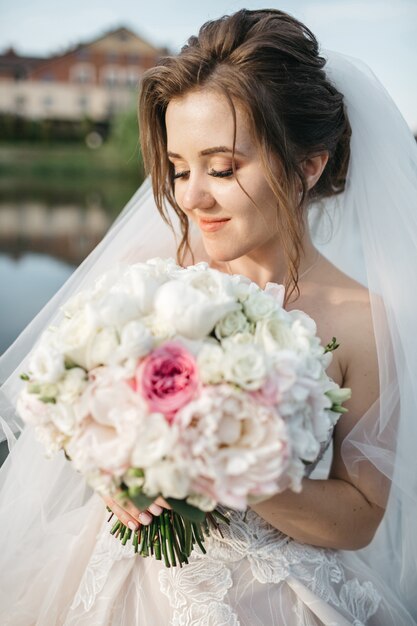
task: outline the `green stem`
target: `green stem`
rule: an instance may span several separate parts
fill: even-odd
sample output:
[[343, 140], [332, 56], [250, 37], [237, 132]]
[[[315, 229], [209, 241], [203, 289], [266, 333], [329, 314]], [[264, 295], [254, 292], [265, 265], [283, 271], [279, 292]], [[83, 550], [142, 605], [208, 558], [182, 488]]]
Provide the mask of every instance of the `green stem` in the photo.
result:
[[168, 510], [163, 512], [164, 524], [167, 538], [168, 542], [168, 548], [170, 560], [172, 566], [176, 566], [176, 561], [175, 554], [173, 546], [173, 534], [172, 529], [171, 522]]
[[166, 567], [170, 567], [170, 565], [167, 552], [166, 537], [165, 526], [163, 522], [163, 520], [161, 520], [160, 529], [161, 533], [162, 545], [162, 555], [163, 553], [164, 560]]
[[161, 560], [161, 540], [160, 527], [160, 523], [157, 523], [155, 529], [154, 546], [155, 557], [157, 560]]
[[197, 523], [193, 523], [192, 525], [193, 531], [194, 536], [197, 543], [203, 553], [206, 554], [206, 551], [203, 545], [202, 538], [204, 542], [204, 540], [202, 536], [200, 536], [200, 529]]

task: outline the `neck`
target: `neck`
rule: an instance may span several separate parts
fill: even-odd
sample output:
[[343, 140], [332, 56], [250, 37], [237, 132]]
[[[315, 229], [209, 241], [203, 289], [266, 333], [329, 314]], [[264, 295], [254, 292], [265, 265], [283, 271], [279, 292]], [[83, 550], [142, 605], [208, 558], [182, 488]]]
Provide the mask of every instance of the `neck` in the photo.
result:
[[[256, 250], [245, 256], [218, 264], [219, 269], [228, 273], [239, 274], [246, 276], [263, 288], [270, 282], [281, 284], [285, 282], [287, 271], [287, 263], [284, 251], [277, 243], [274, 238], [259, 250]], [[298, 273], [301, 281], [304, 274], [306, 275], [319, 259], [319, 253], [312, 243], [308, 231], [302, 239], [303, 246]]]

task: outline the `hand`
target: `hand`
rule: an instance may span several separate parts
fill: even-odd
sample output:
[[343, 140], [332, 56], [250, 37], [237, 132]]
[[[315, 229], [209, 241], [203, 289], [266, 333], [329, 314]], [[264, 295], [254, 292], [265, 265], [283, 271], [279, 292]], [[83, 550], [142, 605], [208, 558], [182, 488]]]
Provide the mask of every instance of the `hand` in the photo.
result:
[[114, 514], [122, 523], [133, 531], [138, 529], [140, 525], [148, 525], [151, 523], [153, 515], [159, 516], [162, 512], [163, 508], [172, 509], [169, 505], [162, 497], [158, 497], [148, 508], [146, 511], [140, 511], [130, 500], [126, 499], [122, 506], [120, 502], [108, 496], [103, 496], [104, 501]]

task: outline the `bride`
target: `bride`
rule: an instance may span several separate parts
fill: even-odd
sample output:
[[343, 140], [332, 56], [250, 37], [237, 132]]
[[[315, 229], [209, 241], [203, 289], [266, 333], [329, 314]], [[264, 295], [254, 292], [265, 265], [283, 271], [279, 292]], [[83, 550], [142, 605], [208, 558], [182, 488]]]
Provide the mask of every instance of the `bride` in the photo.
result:
[[[222, 272], [244, 274], [264, 288], [269, 281], [286, 284], [286, 308], [301, 308], [315, 319], [323, 345], [336, 336], [340, 345], [327, 372], [339, 385], [352, 388], [352, 398], [314, 465], [308, 468], [300, 494], [288, 490], [250, 508], [245, 514], [226, 510], [231, 523], [207, 538], [207, 555], [195, 551], [188, 566], [168, 569], [153, 559], [140, 558], [110, 535], [104, 502], [91, 492], [62, 456], [46, 460], [29, 427], [23, 430], [0, 475], [1, 568], [0, 613], [4, 625], [224, 625], [404, 625], [417, 624], [417, 603], [415, 596], [417, 542], [414, 527], [417, 494], [414, 443], [417, 439], [414, 369], [417, 357], [412, 296], [405, 300], [402, 285], [414, 285], [417, 224], [413, 212], [417, 188], [417, 151], [405, 124], [386, 92], [361, 63], [333, 54], [321, 57], [315, 37], [303, 24], [279, 10], [259, 11], [241, 11], [204, 25], [176, 57], [168, 57], [146, 73], [141, 86], [140, 109], [141, 145], [149, 177], [103, 241], [1, 360], [3, 428], [11, 443], [18, 424], [12, 410], [27, 355], [40, 330], [57, 318], [61, 302], [113, 263], [176, 254], [182, 264], [203, 260]], [[144, 513], [106, 497], [105, 502], [125, 525], [147, 524], [168, 505], [160, 498]]]

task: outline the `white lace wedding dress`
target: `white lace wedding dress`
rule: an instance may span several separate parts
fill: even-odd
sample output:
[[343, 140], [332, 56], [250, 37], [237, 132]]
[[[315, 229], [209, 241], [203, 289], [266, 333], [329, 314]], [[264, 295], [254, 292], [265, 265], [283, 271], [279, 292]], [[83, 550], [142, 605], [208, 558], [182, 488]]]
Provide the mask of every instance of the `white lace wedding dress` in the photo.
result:
[[[19, 589], [16, 576], [9, 582], [3, 574], [2, 597], [9, 600], [6, 614], [0, 612], [2, 626], [282, 626], [344, 626], [349, 624], [382, 626], [408, 624], [407, 618], [391, 611], [386, 603], [389, 591], [371, 583], [372, 574], [360, 574], [347, 564], [345, 556], [337, 551], [300, 544], [275, 529], [250, 509], [245, 513], [225, 510], [231, 525], [221, 524], [221, 533], [213, 530], [205, 542], [207, 555], [195, 549], [188, 565], [167, 569], [162, 562], [136, 555], [132, 545], [124, 546], [109, 533], [108, 514], [100, 497], [95, 494], [86, 496], [83, 502], [65, 503], [67, 513], [61, 519], [59, 532], [52, 518], [44, 521], [46, 537], [40, 546], [31, 544], [29, 517], [26, 549], [32, 549], [33, 581], [30, 589]], [[62, 458], [63, 471], [68, 472], [68, 484], [61, 500], [70, 498], [79, 479]], [[328, 465], [328, 453], [314, 471], [324, 474]], [[57, 494], [57, 510], [63, 504]], [[80, 510], [84, 520], [80, 527]]]

